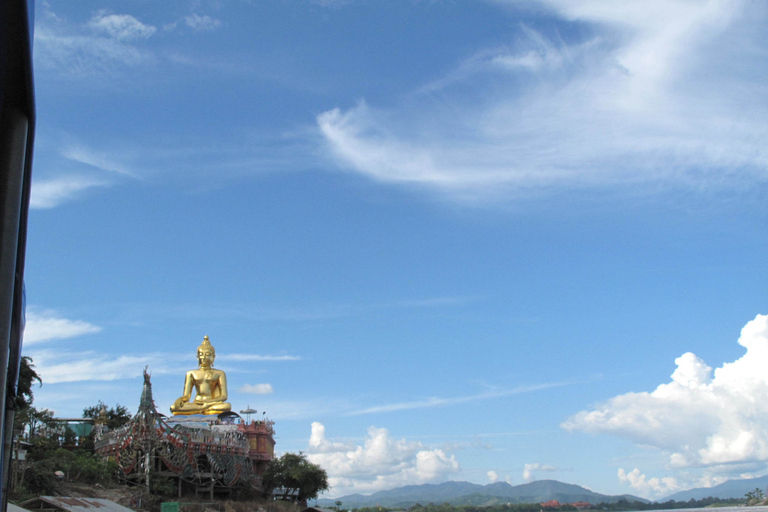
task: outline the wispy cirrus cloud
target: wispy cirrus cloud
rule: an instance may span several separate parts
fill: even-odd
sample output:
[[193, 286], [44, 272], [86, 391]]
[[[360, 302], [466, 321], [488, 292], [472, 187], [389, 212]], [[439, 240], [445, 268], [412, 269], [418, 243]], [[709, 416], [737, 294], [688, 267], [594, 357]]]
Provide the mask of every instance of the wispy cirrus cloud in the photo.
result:
[[110, 14], [105, 11], [96, 12], [86, 25], [95, 32], [122, 41], [127, 41], [143, 39], [147, 39], [153, 35], [156, 31], [156, 27], [142, 23], [134, 17], [128, 14]]
[[266, 416], [273, 420], [310, 420], [319, 416], [335, 415], [339, 410], [349, 409], [349, 405], [345, 400], [328, 397], [321, 399], [295, 400], [282, 398], [278, 400], [274, 398], [271, 394], [262, 394], [260, 397], [260, 404], [257, 408], [261, 411], [266, 412]]
[[48, 341], [78, 337], [83, 335], [96, 333], [101, 331], [101, 327], [92, 324], [81, 320], [73, 320], [65, 318], [53, 311], [47, 310], [38, 312], [32, 311], [27, 311], [26, 316], [26, 321], [23, 339], [24, 345], [32, 345]]
[[247, 354], [227, 354], [224, 356], [228, 361], [249, 362], [254, 362], [291, 361], [297, 361], [301, 360], [301, 356], [283, 355], [269, 355]]
[[46, 172], [39, 177], [33, 177], [30, 205], [34, 209], [49, 209], [85, 197], [88, 190], [113, 186], [121, 179], [139, 177], [123, 162], [130, 159], [130, 155], [117, 151], [98, 150], [81, 143], [68, 140], [59, 142], [55, 163], [49, 163], [42, 169]]
[[479, 297], [465, 296], [438, 296], [432, 297], [397, 299], [383, 302], [353, 303], [317, 302], [276, 304], [214, 302], [192, 303], [176, 303], [172, 304], [152, 302], [127, 305], [122, 312], [126, 321], [157, 322], [164, 322], [169, 318], [181, 319], [186, 318], [218, 318], [281, 321], [310, 321], [361, 316], [386, 310], [399, 310], [455, 308], [478, 301]]
[[498, 398], [569, 385], [572, 382], [557, 382], [555, 383], [544, 383], [535, 385], [523, 386], [505, 390], [497, 389], [473, 395], [458, 397], [432, 397], [420, 400], [396, 403], [370, 407], [347, 413], [351, 415], [373, 414], [426, 408], [443, 407], [464, 403]]
[[350, 4], [353, 0], [309, 0], [310, 3], [324, 7], [341, 7]]
[[61, 153], [64, 158], [76, 162], [81, 163], [99, 170], [135, 177], [135, 174], [129, 170], [126, 165], [113, 155], [105, 151], [99, 151], [81, 144], [73, 144], [64, 148]]
[[92, 351], [72, 352], [57, 350], [36, 350], [29, 353], [35, 363], [36, 371], [44, 380], [45, 384], [88, 381], [110, 381], [138, 377], [142, 375], [143, 368], [148, 365], [153, 364], [153, 373], [163, 373], [163, 369], [157, 366], [157, 362], [163, 360], [153, 353], [141, 356], [100, 354]]
[[155, 56], [140, 44], [156, 31], [155, 27], [142, 23], [131, 15], [121, 14], [96, 13], [88, 22], [80, 24], [70, 23], [54, 14], [47, 5], [35, 26], [34, 45], [34, 55], [36, 67], [43, 71], [56, 73], [59, 77], [78, 78], [107, 75], [125, 68], [153, 62]]
[[[328, 110], [317, 117], [317, 125], [331, 155], [344, 167], [382, 182], [421, 186], [464, 199], [518, 196], [563, 188], [637, 186], [644, 184], [719, 189], [768, 180], [768, 122], [768, 97], [761, 77], [766, 73], [766, 6], [753, 2], [628, 1], [618, 4], [596, 0], [575, 3], [556, 0], [539, 2], [560, 23], [578, 23], [589, 28], [587, 37], [571, 42], [526, 28], [517, 32], [518, 40], [507, 46], [482, 50], [442, 78], [425, 86], [400, 107], [380, 109], [363, 102], [352, 108]], [[498, 1], [499, 6], [514, 8], [514, 2]]]
[[223, 26], [223, 22], [220, 20], [207, 15], [201, 15], [194, 13], [184, 18], [185, 25], [197, 31], [209, 31], [217, 29]]
[[35, 179], [32, 183], [30, 198], [30, 208], [35, 209], [50, 209], [75, 199], [82, 196], [84, 192], [92, 188], [109, 186], [109, 181], [92, 176], [71, 175], [47, 179]]

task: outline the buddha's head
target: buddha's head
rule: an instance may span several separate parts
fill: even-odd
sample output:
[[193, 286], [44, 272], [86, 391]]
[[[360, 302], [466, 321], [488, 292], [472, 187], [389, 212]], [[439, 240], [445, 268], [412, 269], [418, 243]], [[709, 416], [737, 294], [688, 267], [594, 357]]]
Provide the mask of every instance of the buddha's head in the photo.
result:
[[206, 334], [202, 343], [197, 350], [197, 355], [198, 361], [201, 367], [212, 367], [215, 359], [215, 349], [211, 344], [207, 335]]

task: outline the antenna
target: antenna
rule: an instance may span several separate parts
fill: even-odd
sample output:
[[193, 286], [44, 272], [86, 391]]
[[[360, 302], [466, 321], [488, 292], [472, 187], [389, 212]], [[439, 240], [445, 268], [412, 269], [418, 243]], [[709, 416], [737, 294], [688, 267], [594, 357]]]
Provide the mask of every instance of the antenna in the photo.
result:
[[250, 424], [250, 416], [251, 414], [255, 414], [258, 412], [255, 410], [250, 408], [250, 405], [248, 405], [248, 408], [240, 411], [241, 414], [245, 414], [247, 419], [246, 421]]

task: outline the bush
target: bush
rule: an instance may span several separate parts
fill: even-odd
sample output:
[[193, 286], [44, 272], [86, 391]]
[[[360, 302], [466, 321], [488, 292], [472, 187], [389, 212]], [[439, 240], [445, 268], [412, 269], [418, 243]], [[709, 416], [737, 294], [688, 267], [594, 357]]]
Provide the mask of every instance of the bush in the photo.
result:
[[150, 479], [150, 493], [154, 496], [165, 498], [173, 498], [177, 496], [177, 487], [175, 482], [171, 478], [155, 477]]
[[50, 495], [56, 488], [57, 480], [54, 474], [57, 468], [53, 460], [42, 460], [30, 463], [25, 470], [22, 485], [22, 494], [28, 493]]

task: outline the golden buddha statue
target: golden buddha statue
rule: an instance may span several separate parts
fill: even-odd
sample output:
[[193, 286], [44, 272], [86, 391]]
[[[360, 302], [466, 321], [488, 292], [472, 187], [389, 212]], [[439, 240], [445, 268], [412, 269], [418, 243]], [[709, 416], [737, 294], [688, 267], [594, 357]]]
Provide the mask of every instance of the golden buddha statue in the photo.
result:
[[[224, 371], [212, 368], [215, 357], [215, 350], [209, 341], [209, 337], [205, 336], [203, 341], [197, 350], [197, 356], [200, 368], [186, 372], [183, 395], [177, 399], [171, 407], [171, 412], [175, 415], [207, 414], [211, 415], [217, 414], [231, 410], [231, 405], [226, 402], [228, 396], [226, 376]], [[196, 393], [195, 400], [191, 400], [193, 386]]]

